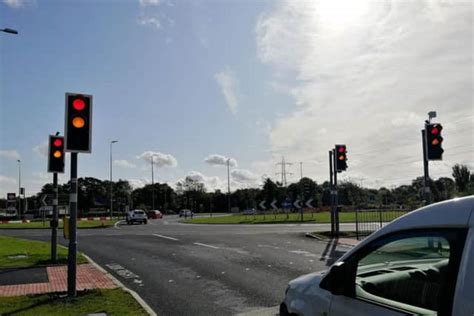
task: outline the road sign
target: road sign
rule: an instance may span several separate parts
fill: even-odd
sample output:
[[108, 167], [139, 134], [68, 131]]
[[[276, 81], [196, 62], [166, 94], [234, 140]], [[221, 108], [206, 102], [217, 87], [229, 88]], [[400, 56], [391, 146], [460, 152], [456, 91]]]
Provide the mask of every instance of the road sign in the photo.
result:
[[315, 207], [311, 204], [313, 200], [312, 198], [310, 199], [308, 201], [307, 200], [305, 204], [308, 208], [312, 208]]
[[297, 199], [293, 204], [295, 208], [299, 208], [297, 209], [301, 208], [301, 205], [299, 204], [300, 202], [301, 201]]
[[42, 195], [41, 199], [40, 200], [42, 205], [44, 206], [48, 206], [47, 202], [46, 204], [46, 198], [49, 196], [47, 195]]
[[271, 204], [271, 206], [275, 211], [277, 209], [276, 202], [277, 204], [277, 200], [273, 200]]
[[14, 193], [7, 193], [7, 201], [10, 202], [16, 201], [16, 194]]
[[259, 207], [263, 210], [267, 209], [265, 207], [265, 201], [263, 201], [259, 203]]

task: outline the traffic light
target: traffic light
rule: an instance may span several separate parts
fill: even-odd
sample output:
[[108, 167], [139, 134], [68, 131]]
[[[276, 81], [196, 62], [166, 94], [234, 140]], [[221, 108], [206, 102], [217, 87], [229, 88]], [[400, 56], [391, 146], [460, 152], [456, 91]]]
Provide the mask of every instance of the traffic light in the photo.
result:
[[64, 173], [65, 158], [64, 151], [64, 138], [61, 136], [55, 136], [51, 135], [49, 136], [48, 159], [48, 167], [47, 171], [57, 173]]
[[442, 155], [444, 151], [442, 147], [443, 138], [441, 135], [442, 129], [443, 129], [441, 124], [433, 123], [435, 124], [427, 124], [425, 132], [426, 134], [426, 140], [428, 160], [442, 160]]
[[336, 168], [337, 173], [338, 172], [345, 171], [347, 168], [347, 158], [346, 153], [347, 153], [345, 145], [335, 145]]
[[65, 129], [65, 150], [69, 152], [74, 152], [91, 153], [92, 122], [92, 95], [77, 94], [71, 93], [66, 93]]

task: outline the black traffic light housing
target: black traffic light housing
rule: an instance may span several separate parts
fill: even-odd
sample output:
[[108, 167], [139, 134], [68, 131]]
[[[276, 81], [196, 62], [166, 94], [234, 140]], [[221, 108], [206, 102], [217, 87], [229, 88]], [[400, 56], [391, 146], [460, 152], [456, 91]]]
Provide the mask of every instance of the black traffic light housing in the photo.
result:
[[425, 135], [426, 133], [426, 140], [427, 152], [428, 160], [442, 160], [442, 156], [444, 151], [442, 147], [443, 138], [441, 134], [443, 128], [441, 124], [434, 123], [432, 124], [426, 124]]
[[338, 172], [345, 171], [347, 168], [347, 155], [346, 146], [344, 145], [335, 145], [335, 158], [336, 164], [335, 164], [337, 173]]
[[47, 171], [53, 173], [64, 173], [65, 160], [64, 145], [64, 138], [61, 136], [57, 136], [49, 135], [48, 158], [48, 164]]
[[79, 94], [75, 93], [66, 93], [65, 129], [65, 151], [72, 152], [91, 153], [92, 133], [92, 95]]

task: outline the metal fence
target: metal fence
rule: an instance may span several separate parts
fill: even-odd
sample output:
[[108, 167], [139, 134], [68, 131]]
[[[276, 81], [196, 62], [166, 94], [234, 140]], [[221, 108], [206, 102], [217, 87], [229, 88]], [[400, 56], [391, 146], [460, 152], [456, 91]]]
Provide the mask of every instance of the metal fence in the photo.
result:
[[363, 238], [375, 231], [381, 228], [385, 225], [397, 218], [406, 214], [408, 212], [405, 210], [386, 210], [382, 209], [374, 210], [360, 210], [356, 209], [355, 212], [356, 235], [357, 239]]

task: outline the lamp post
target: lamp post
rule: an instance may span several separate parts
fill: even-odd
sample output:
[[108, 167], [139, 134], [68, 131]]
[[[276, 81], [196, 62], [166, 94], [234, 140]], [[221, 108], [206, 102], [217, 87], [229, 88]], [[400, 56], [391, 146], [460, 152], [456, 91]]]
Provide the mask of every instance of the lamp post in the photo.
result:
[[18, 184], [18, 213], [21, 218], [21, 160], [19, 159], [17, 160], [18, 164]]
[[227, 161], [227, 167], [228, 183], [228, 210], [229, 214], [231, 212], [231, 208], [230, 193], [230, 158], [228, 158]]
[[112, 168], [112, 146], [113, 144], [118, 142], [117, 140], [113, 140], [111, 141], [110, 142], [110, 212], [111, 220], [113, 217], [113, 186], [112, 177], [113, 173]]
[[152, 175], [152, 210], [155, 210], [154, 203], [154, 165], [153, 167], [154, 163], [154, 155], [152, 155], [151, 158]]

